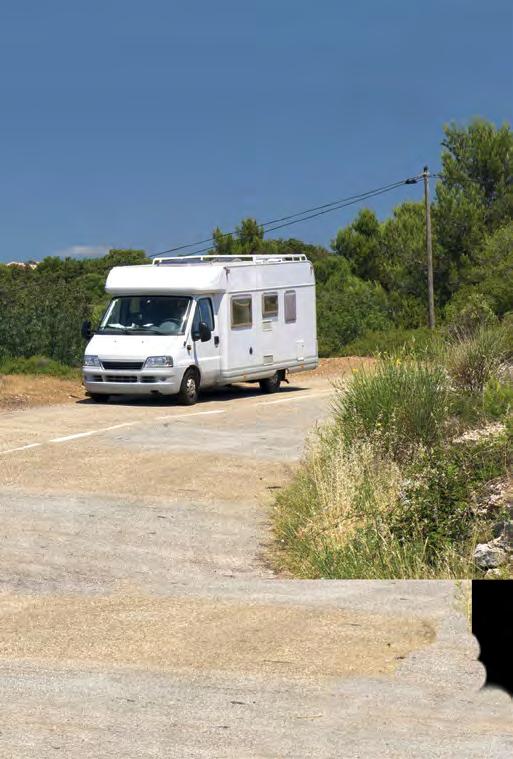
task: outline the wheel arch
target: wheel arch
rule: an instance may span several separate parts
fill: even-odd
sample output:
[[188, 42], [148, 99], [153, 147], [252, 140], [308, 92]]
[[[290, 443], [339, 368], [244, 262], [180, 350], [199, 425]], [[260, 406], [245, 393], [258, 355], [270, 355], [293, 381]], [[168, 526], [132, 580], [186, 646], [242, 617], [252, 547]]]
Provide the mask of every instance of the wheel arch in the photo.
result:
[[197, 364], [190, 364], [185, 368], [183, 372], [184, 376], [187, 371], [192, 370], [196, 373], [198, 380], [198, 386], [201, 382], [201, 377], [202, 379], [201, 371]]

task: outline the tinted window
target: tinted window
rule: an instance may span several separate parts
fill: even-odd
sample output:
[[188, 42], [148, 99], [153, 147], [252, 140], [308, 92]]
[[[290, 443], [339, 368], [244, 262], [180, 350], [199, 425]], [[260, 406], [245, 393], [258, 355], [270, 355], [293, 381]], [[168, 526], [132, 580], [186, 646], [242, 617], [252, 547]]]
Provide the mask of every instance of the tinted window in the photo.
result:
[[196, 308], [193, 324], [193, 330], [199, 330], [199, 322], [204, 322], [213, 332], [214, 328], [214, 319], [211, 298], [203, 298], [198, 301]]
[[251, 296], [237, 296], [231, 298], [231, 323], [232, 327], [248, 327], [252, 326], [252, 301]]
[[287, 323], [296, 322], [296, 291], [286, 291], [284, 298], [284, 304], [285, 322]]
[[262, 297], [262, 312], [263, 318], [269, 318], [278, 316], [278, 293], [264, 293]]

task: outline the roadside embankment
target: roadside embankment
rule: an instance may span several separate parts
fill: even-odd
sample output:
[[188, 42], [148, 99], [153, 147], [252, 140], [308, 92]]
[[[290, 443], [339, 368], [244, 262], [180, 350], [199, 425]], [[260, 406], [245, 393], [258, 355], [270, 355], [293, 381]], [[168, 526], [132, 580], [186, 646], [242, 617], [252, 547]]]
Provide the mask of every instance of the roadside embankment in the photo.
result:
[[441, 345], [438, 355], [424, 359], [404, 354], [380, 358], [372, 369], [365, 365], [348, 380], [337, 383], [331, 420], [311, 437], [304, 459], [290, 485], [279, 493], [272, 512], [276, 542], [275, 560], [279, 569], [303, 578], [418, 578], [509, 577], [513, 575], [513, 503], [510, 498], [513, 461], [513, 329], [498, 326], [484, 327]]

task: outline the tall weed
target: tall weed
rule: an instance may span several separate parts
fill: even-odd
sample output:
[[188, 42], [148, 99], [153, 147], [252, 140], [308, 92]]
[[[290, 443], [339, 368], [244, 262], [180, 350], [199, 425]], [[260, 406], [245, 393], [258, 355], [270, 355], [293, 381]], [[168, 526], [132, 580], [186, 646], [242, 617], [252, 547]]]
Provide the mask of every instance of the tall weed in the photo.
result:
[[472, 393], [481, 393], [485, 385], [498, 371], [501, 365], [510, 358], [513, 352], [513, 348], [510, 331], [507, 327], [501, 326], [497, 327], [481, 327], [475, 334], [460, 340], [449, 342], [445, 353], [444, 362], [456, 390]]
[[374, 370], [363, 370], [354, 374], [348, 387], [337, 385], [334, 406], [335, 421], [341, 436], [348, 445], [353, 445], [358, 441], [371, 439], [379, 432], [382, 452], [390, 454], [396, 460], [407, 458], [419, 446], [432, 447], [442, 439], [449, 406], [449, 388], [446, 374], [441, 366], [410, 359], [382, 359]]

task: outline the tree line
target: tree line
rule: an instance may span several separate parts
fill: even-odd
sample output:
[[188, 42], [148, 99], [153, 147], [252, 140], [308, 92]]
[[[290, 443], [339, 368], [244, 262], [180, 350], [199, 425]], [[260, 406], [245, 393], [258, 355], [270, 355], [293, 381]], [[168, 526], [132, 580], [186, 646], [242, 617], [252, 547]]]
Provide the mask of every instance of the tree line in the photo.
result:
[[[317, 283], [319, 348], [321, 355], [332, 355], [343, 352], [348, 343], [369, 332], [386, 332], [393, 329], [414, 330], [427, 324], [427, 284], [424, 207], [422, 202], [405, 202], [397, 206], [390, 217], [380, 222], [374, 211], [364, 207], [350, 224], [338, 230], [328, 247], [306, 243], [298, 239], [265, 239], [263, 228], [253, 218], [244, 219], [232, 235], [215, 228], [211, 253], [226, 255], [304, 253], [315, 265]], [[446, 125], [441, 143], [441, 166], [432, 204], [434, 272], [437, 319], [440, 323], [456, 321], [468, 311], [500, 319], [513, 310], [513, 133], [508, 125], [498, 126], [478, 118], [466, 126]], [[97, 322], [107, 301], [103, 286], [111, 266], [149, 262], [143, 250], [111, 250], [105, 257], [95, 259], [45, 258], [35, 269], [0, 265], [0, 357], [44, 355], [70, 365], [79, 362], [84, 347], [79, 328], [84, 318]]]

